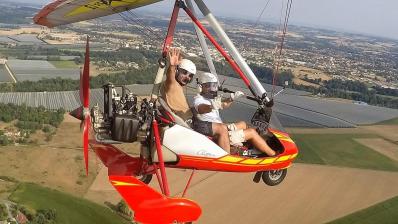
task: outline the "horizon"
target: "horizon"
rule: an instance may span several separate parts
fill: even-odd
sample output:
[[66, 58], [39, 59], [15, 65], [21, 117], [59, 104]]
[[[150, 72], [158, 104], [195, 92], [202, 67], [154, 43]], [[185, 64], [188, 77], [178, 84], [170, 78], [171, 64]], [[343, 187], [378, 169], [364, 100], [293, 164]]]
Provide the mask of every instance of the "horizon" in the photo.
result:
[[[391, 0], [376, 1], [366, 0], [353, 0], [348, 2], [343, 0], [328, 1], [306, 0], [302, 0], [293, 2], [289, 24], [299, 26], [304, 26], [351, 33], [391, 39], [398, 40], [398, 29], [390, 29], [395, 26], [398, 21], [398, 14], [395, 13], [395, 9], [398, 8], [398, 2]], [[221, 17], [252, 20], [256, 21], [268, 0], [251, 0], [251, 5], [239, 0], [219, 0], [217, 1], [205, 1], [209, 8], [216, 16]], [[260, 22], [268, 22], [273, 23], [279, 21], [281, 8], [281, 3], [286, 1], [274, 0], [269, 0], [269, 4], [261, 17]], [[167, 13], [172, 12], [173, 1], [164, 0], [139, 9], [138, 11], [146, 10]], [[49, 0], [14, 0], [14, 2], [20, 2], [45, 5], [53, 1]], [[224, 6], [226, 1], [230, 4], [227, 10]]]

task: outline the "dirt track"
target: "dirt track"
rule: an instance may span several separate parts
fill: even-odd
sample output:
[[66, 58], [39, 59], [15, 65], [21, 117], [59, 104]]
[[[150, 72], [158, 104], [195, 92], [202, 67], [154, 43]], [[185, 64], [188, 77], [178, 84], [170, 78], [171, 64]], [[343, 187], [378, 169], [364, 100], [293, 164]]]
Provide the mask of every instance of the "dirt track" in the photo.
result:
[[[262, 183], [256, 184], [251, 181], [253, 174], [223, 173], [197, 171], [187, 197], [196, 201], [204, 210], [198, 223], [307, 223], [322, 223], [333, 220], [398, 195], [398, 172], [389, 172], [344, 168], [299, 164], [295, 164], [288, 172], [287, 179], [280, 185], [276, 187], [269, 187]], [[107, 180], [106, 172], [100, 172], [99, 176], [86, 196], [96, 194], [96, 201], [101, 203], [101, 194], [104, 201], [117, 202], [120, 198], [110, 185]], [[171, 193], [180, 195], [184, 188], [191, 171], [168, 169], [168, 177], [171, 184]], [[157, 187], [157, 181], [153, 181], [151, 185]]]

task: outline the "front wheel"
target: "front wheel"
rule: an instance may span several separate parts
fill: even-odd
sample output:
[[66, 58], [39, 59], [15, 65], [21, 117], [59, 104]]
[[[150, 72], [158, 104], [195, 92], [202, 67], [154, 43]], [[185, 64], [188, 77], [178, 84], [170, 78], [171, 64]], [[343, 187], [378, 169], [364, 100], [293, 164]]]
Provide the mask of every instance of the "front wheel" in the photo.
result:
[[279, 184], [283, 181], [287, 174], [287, 169], [283, 169], [279, 170], [275, 170], [263, 171], [262, 175], [262, 179], [264, 183], [270, 186], [274, 186]]

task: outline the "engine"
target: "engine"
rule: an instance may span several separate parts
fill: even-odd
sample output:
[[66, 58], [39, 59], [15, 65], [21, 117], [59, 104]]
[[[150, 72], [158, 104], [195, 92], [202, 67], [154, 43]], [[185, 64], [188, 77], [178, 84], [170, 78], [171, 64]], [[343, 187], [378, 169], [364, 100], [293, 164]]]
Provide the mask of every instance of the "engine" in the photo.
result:
[[145, 98], [139, 106], [138, 104], [137, 96], [130, 91], [126, 86], [117, 86], [110, 83], [103, 86], [104, 92], [104, 107], [102, 111], [98, 105], [93, 107], [91, 111], [93, 129], [96, 134], [97, 140], [111, 140], [119, 142], [132, 142], [145, 139], [147, 135], [146, 124], [148, 120], [148, 103]]

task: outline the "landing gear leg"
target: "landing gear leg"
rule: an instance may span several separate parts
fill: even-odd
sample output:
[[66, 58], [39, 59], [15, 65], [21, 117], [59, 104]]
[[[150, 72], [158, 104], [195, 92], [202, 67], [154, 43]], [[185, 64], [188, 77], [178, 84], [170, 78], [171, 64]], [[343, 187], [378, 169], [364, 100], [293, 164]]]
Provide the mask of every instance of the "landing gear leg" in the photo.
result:
[[149, 184], [151, 182], [153, 175], [151, 174], [144, 174], [146, 175], [142, 175], [139, 179], [141, 181], [145, 183], [145, 184]]
[[253, 177], [253, 182], [258, 183], [259, 183], [262, 176], [263, 171], [262, 173], [262, 171], [258, 171], [257, 173], [256, 171], [254, 178]]

